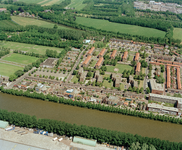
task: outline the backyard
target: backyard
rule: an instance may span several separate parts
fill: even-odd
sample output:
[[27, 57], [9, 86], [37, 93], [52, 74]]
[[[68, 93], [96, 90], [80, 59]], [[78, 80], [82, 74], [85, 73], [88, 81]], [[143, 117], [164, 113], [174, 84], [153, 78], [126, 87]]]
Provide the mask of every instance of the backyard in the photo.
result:
[[163, 38], [165, 35], [165, 33], [166, 32], [155, 29], [143, 27], [132, 25], [123, 24], [110, 22], [107, 20], [95, 19], [80, 17], [76, 17], [76, 21], [79, 25], [80, 24], [91, 27], [108, 31], [111, 31], [123, 33], [137, 35], [141, 35], [149, 37], [159, 37]]
[[113, 70], [116, 68], [119, 70], [118, 73], [123, 73], [124, 70], [130, 70], [133, 68], [131, 66], [123, 64], [116, 64], [116, 66], [106, 66], [107, 68], [107, 72], [112, 72], [112, 73], [117, 72]]
[[0, 63], [0, 75], [7, 76], [9, 77], [11, 75], [15, 73], [13, 72], [16, 72], [18, 70], [24, 70], [22, 69], [24, 68], [13, 65], [2, 63]]
[[60, 48], [53, 47], [41, 46], [32, 44], [28, 44], [13, 42], [2, 42], [1, 41], [0, 46], [7, 48], [9, 48], [15, 50], [19, 50], [23, 51], [32, 52], [40, 54], [44, 54], [43, 55], [45, 54], [47, 49], [51, 50], [55, 50], [59, 53], [64, 49]]
[[38, 58], [25, 55], [19, 54], [12, 53], [14, 54], [8, 55], [1, 60], [4, 60], [14, 62], [27, 65], [28, 64], [30, 64], [36, 61]]

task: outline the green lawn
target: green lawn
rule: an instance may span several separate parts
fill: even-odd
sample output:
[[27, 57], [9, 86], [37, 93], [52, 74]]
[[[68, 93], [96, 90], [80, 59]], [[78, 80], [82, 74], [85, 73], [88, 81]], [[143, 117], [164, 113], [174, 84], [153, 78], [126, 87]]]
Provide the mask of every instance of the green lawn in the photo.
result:
[[72, 83], [76, 82], [77, 84], [78, 81], [78, 79], [75, 74], [71, 80], [71, 82], [74, 82]]
[[133, 61], [133, 57], [135, 56], [131, 55], [129, 57], [129, 61]]
[[25, 55], [20, 54], [16, 54], [14, 53], [12, 54], [7, 56], [2, 59], [3, 60], [14, 62], [27, 65], [28, 64], [35, 62], [38, 58]]
[[80, 10], [84, 8], [87, 4], [82, 4], [84, 0], [71, 0], [71, 4], [66, 7], [75, 8], [76, 10]]
[[115, 66], [106, 66], [107, 68], [107, 72], [111, 72], [114, 73], [114, 69], [117, 68], [119, 69], [118, 73], [122, 73], [126, 68], [126, 70], [130, 70], [133, 68], [131, 66], [122, 64], [118, 64]]
[[14, 27], [19, 25], [10, 20], [3, 20], [1, 21], [0, 22], [0, 27]]
[[32, 3], [38, 3], [44, 0], [18, 0], [19, 2]]
[[108, 88], [114, 87], [113, 86], [113, 82], [110, 83], [106, 80], [104, 80], [103, 85], [104, 86]]
[[10, 4], [0, 4], [0, 8], [6, 8], [14, 5]]
[[[12, 20], [20, 25], [24, 26], [29, 25], [35, 25], [47, 28], [53, 28], [55, 24], [53, 23], [48, 22], [40, 20], [29, 18], [15, 16], [11, 16]], [[58, 29], [71, 29], [69, 28], [64, 26], [58, 25]]]
[[31, 44], [20, 43], [14, 42], [2, 42], [1, 44], [0, 42], [0, 46], [2, 46], [6, 48], [9, 48], [14, 50], [18, 50], [32, 52], [40, 54], [45, 54], [47, 49], [54, 50], [55, 50], [59, 53], [64, 49], [60, 48], [52, 47], [42, 46]]
[[87, 18], [81, 17], [76, 17], [76, 22], [83, 25], [93, 27], [98, 29], [102, 29], [102, 30], [118, 32], [122, 33], [126, 33], [136, 35], [143, 35], [149, 37], [161, 37], [163, 38], [165, 36], [166, 32], [155, 29], [143, 27], [132, 25], [123, 24], [110, 22], [106, 20], [96, 19]]
[[173, 37], [174, 39], [178, 39], [182, 40], [182, 28], [174, 28], [173, 33]]
[[44, 0], [41, 2], [38, 3], [41, 4], [43, 6], [48, 6], [61, 3], [63, 0]]
[[7, 76], [9, 77], [10, 75], [14, 74], [15, 71], [19, 70], [23, 70], [23, 68], [21, 67], [16, 66], [8, 64], [0, 63], [0, 75]]
[[95, 59], [91, 64], [90, 67], [94, 67], [97, 62]]

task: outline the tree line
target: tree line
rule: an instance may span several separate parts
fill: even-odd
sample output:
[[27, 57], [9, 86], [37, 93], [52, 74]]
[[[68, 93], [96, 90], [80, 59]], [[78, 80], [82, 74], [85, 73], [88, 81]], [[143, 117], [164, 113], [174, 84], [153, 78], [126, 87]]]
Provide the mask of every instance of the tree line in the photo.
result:
[[11, 94], [17, 96], [22, 96], [39, 99], [42, 100], [50, 101], [58, 103], [61, 103], [69, 105], [81, 107], [91, 109], [95, 109], [100, 111], [104, 111], [108, 112], [121, 114], [144, 118], [149, 119], [156, 120], [164, 122], [169, 122], [177, 124], [182, 124], [182, 119], [172, 117], [168, 116], [155, 115], [152, 113], [145, 113], [142, 111], [138, 111], [134, 110], [134, 111], [131, 110], [126, 108], [122, 108], [122, 109], [117, 107], [101, 105], [102, 104], [95, 104], [90, 102], [84, 103], [86, 102], [76, 101], [71, 100], [73, 99], [68, 99], [60, 98], [54, 95], [55, 96], [49, 95], [51, 94], [45, 95], [42, 93], [37, 93], [35, 92], [31, 93], [30, 94], [29, 89], [25, 92], [23, 92], [22, 90], [6, 89], [2, 88], [4, 87], [0, 87], [0, 91], [4, 93]]
[[120, 146], [124, 146], [128, 147], [133, 145], [133, 143], [139, 142], [142, 146], [144, 143], [148, 145], [152, 145], [158, 150], [173, 150], [173, 149], [177, 150], [181, 150], [182, 148], [182, 144], [180, 141], [179, 143], [175, 142], [170, 142], [165, 140], [161, 140], [156, 138], [143, 137], [139, 135], [135, 135], [128, 133], [109, 130], [95, 127], [91, 127], [84, 125], [79, 125], [67, 123], [61, 121], [46, 119], [38, 119], [34, 116], [13, 112], [9, 112], [6, 110], [1, 110], [0, 108], [0, 120], [8, 121], [11, 124], [22, 127], [34, 128], [38, 128], [50, 132], [48, 133], [53, 132], [59, 135], [75, 136], [79, 136], [90, 139], [95, 139], [99, 143], [107, 142], [108, 143], [114, 145]]
[[10, 49], [8, 48], [0, 47], [0, 58], [10, 53]]

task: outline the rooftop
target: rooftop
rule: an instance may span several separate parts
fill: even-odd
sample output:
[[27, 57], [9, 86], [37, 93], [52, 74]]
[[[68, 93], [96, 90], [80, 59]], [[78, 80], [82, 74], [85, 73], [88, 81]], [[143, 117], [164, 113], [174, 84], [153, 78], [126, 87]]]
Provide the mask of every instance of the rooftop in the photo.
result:
[[157, 82], [153, 79], [150, 79], [150, 83], [151, 87], [153, 90], [164, 91], [164, 89], [161, 84], [155, 83]]
[[148, 106], [149, 107], [160, 109], [166, 110], [169, 111], [173, 111], [177, 112], [180, 111], [176, 108], [172, 107], [168, 107], [154, 103], [149, 103]]
[[151, 96], [160, 98], [174, 100], [179, 102], [177, 103], [182, 103], [182, 98], [177, 97], [173, 97], [162, 95], [161, 95], [150, 93], [149, 95]]
[[87, 64], [91, 58], [90, 54], [85, 60], [83, 63], [83, 64]]
[[96, 65], [96, 66], [100, 66], [103, 60], [103, 57], [100, 57]]
[[105, 51], [107, 50], [104, 48], [103, 48], [99, 55], [99, 56], [103, 56]]

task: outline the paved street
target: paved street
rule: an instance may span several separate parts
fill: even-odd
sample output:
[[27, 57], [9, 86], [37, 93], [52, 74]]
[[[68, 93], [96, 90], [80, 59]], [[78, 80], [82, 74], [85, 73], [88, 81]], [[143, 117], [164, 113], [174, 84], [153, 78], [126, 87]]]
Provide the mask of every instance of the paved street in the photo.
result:
[[73, 72], [76, 68], [80, 61], [81, 55], [82, 57], [84, 50], [85, 52], [85, 48], [80, 54], [75, 64], [72, 69], [67, 78], [66, 83], [68, 83], [71, 79]]

